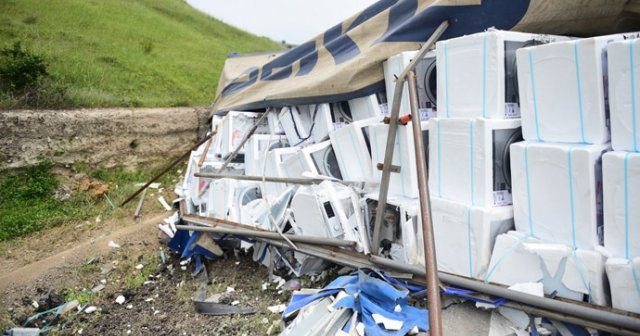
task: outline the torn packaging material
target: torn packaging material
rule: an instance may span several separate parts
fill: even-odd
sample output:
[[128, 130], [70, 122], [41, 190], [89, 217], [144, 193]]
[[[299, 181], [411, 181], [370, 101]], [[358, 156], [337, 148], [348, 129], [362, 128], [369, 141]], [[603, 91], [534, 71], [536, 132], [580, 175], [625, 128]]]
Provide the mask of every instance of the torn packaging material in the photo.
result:
[[331, 114], [331, 109], [329, 104], [312, 105], [290, 106], [282, 108], [278, 117], [289, 143], [293, 146], [299, 145], [304, 143], [309, 144], [323, 140], [333, 129], [333, 124]]
[[598, 251], [587, 249], [574, 249], [566, 245], [546, 242], [520, 232], [511, 231], [497, 237], [487, 274], [483, 280], [509, 286], [519, 283], [532, 282], [543, 282], [545, 294], [556, 294], [561, 297], [581, 301], [587, 296], [590, 303], [607, 306], [608, 298], [605, 290], [604, 273], [605, 257]]
[[630, 260], [621, 258], [609, 258], [605, 265], [610, 287], [612, 307], [640, 314], [640, 256]]
[[[393, 56], [383, 63], [383, 69], [388, 102], [392, 102], [395, 94], [395, 87], [397, 78], [416, 55], [418, 51], [406, 51]], [[411, 113], [410, 108], [410, 103], [408, 89], [408, 84], [404, 83], [402, 90], [402, 97], [399, 110], [399, 115], [401, 116], [406, 115]]]
[[451, 119], [435, 118], [430, 120], [429, 139], [429, 185], [434, 196], [476, 206], [486, 207], [501, 206], [511, 204], [511, 173], [509, 155], [509, 146], [513, 143], [521, 140], [520, 120], [494, 120], [481, 118], [471, 119]]
[[[389, 193], [411, 198], [418, 198], [419, 188], [417, 178], [417, 166], [416, 164], [413, 134], [410, 123], [405, 126], [400, 125], [397, 130], [396, 141], [392, 164], [400, 167], [400, 173], [392, 172], [389, 185]], [[377, 123], [369, 126], [369, 134], [371, 146], [372, 166], [372, 170], [374, 179], [379, 181], [382, 175], [381, 171], [377, 169], [377, 164], [384, 162], [387, 138], [389, 126], [382, 123]], [[429, 121], [422, 121], [421, 126], [423, 133], [423, 139], [428, 136]], [[428, 141], [424, 143], [425, 147], [425, 157], [428, 157]]]
[[350, 124], [335, 130], [329, 134], [330, 139], [339, 165], [341, 174], [344, 180], [366, 182], [364, 181], [376, 182], [372, 174], [372, 164], [368, 137], [364, 130], [369, 126], [382, 120], [378, 117], [354, 122]]
[[[218, 154], [222, 158], [226, 158], [230, 153], [234, 151], [262, 115], [261, 113], [230, 111], [222, 120], [219, 133], [220, 145]], [[257, 133], [269, 134], [269, 127], [267, 122], [264, 123], [258, 126]], [[244, 153], [244, 147], [241, 148], [239, 153]]]
[[545, 41], [567, 38], [494, 30], [473, 34], [438, 42], [436, 46], [437, 60], [437, 80], [438, 116], [449, 118], [470, 118], [481, 117], [493, 119], [519, 118], [517, 77], [514, 70], [515, 62], [512, 51], [523, 46], [537, 44]]
[[640, 207], [636, 206], [640, 201], [640, 154], [636, 153], [615, 151], [604, 154], [602, 159], [604, 200], [604, 247], [615, 257], [630, 259], [640, 256], [640, 242], [637, 238], [640, 234]]
[[[336, 301], [331, 305], [335, 310], [348, 309], [354, 312], [357, 317], [356, 321], [364, 324], [364, 331], [366, 335], [404, 335], [415, 328], [421, 331], [427, 331], [428, 327], [425, 310], [413, 307], [408, 304], [409, 291], [396, 281], [393, 285], [387, 281], [359, 272], [356, 274], [337, 278], [317, 294], [294, 294], [289, 305], [283, 314], [283, 318], [287, 318], [305, 307], [318, 304], [319, 306], [313, 310], [320, 308], [317, 314], [300, 313], [296, 319], [300, 318], [306, 321], [306, 317], [321, 315], [323, 310], [327, 314], [331, 314], [327, 305], [329, 301], [317, 301], [336, 295]], [[385, 324], [378, 324], [374, 318], [374, 314], [396, 325], [401, 324], [398, 330], [385, 330]], [[356, 323], [348, 323], [344, 326], [349, 330], [353, 330]], [[302, 323], [295, 321], [296, 326]], [[339, 295], [340, 291], [346, 294]]]
[[488, 208], [477, 207], [432, 197], [432, 218], [436, 248], [438, 267], [440, 271], [451, 273], [473, 278], [482, 279], [486, 274], [495, 240], [498, 235], [508, 231], [513, 227], [513, 210], [511, 206]]
[[382, 117], [387, 114], [387, 99], [385, 93], [378, 93], [359, 98], [356, 98], [348, 101], [349, 106], [353, 120], [354, 121], [358, 121], [376, 117]]
[[295, 178], [301, 178], [305, 177], [305, 173], [309, 173], [314, 176], [318, 175], [331, 177], [338, 179], [342, 179], [339, 167], [333, 147], [330, 141], [324, 141], [319, 143], [307, 146], [300, 149], [297, 153], [290, 157], [282, 163], [283, 169], [286, 173], [288, 177]]
[[245, 175], [254, 176], [262, 176], [265, 158], [266, 148], [270, 149], [288, 147], [288, 143], [285, 137], [280, 135], [255, 134], [250, 137], [245, 146], [245, 162], [244, 160]]
[[610, 42], [624, 39], [624, 35], [611, 35], [570, 41], [564, 41], [517, 50], [518, 80], [522, 111], [523, 133], [525, 139], [529, 140], [559, 142], [601, 144], [609, 141], [607, 102], [607, 90], [606, 45]]
[[[267, 154], [264, 172], [264, 176], [275, 177], [290, 177], [283, 167], [283, 162], [297, 153], [299, 149], [296, 147], [286, 147], [284, 148], [277, 148], [269, 150]], [[289, 185], [282, 183], [266, 182], [261, 184], [263, 197], [272, 200], [277, 199], [286, 189]]]
[[511, 163], [515, 225], [517, 231], [527, 233], [546, 241], [563, 244], [579, 248], [590, 249], [601, 243], [599, 232], [602, 225], [602, 189], [601, 154], [609, 149], [607, 145], [581, 145], [542, 143], [535, 143], [526, 141], [511, 145]]
[[640, 134], [638, 131], [640, 119], [637, 115], [639, 113], [637, 103], [640, 102], [640, 95], [639, 86], [635, 84], [640, 78], [637, 73], [640, 71], [640, 40], [636, 39], [614, 42], [607, 45], [608, 70], [608, 79], [611, 131], [611, 143], [614, 150], [622, 150], [640, 152]]

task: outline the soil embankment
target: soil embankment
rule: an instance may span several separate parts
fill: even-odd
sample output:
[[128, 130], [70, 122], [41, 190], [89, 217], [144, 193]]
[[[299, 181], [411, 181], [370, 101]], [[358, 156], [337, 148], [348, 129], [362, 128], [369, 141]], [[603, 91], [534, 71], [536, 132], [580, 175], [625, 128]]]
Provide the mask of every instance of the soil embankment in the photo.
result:
[[193, 144], [207, 129], [209, 112], [203, 108], [147, 108], [135, 109], [117, 108], [113, 109], [46, 110], [30, 110], [0, 111], [0, 170], [17, 170], [36, 163], [44, 159], [51, 160], [57, 167], [70, 168], [77, 164], [113, 166], [118, 165], [133, 166], [152, 162], [181, 154]]

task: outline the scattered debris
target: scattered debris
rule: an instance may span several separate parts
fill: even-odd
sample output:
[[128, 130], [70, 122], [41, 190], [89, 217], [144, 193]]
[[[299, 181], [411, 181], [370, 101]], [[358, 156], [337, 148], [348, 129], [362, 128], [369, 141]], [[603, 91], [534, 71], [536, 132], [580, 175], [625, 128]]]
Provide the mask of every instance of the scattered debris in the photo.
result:
[[284, 312], [286, 308], [286, 305], [282, 304], [278, 304], [280, 305], [276, 305], [267, 307], [267, 311], [268, 309], [271, 313], [276, 314]]
[[90, 314], [96, 311], [97, 311], [98, 308], [95, 306], [90, 306], [83, 310], [86, 314]]
[[135, 269], [140, 270], [144, 268], [144, 265], [143, 264], [139, 264], [137, 265], [136, 265]]
[[120, 305], [122, 305], [125, 301], [126, 300], [124, 296], [123, 295], [119, 295], [116, 299], [115, 302]]
[[105, 288], [105, 285], [103, 284], [101, 284], [96, 286], [90, 290], [94, 293], [97, 293], [101, 291]]
[[158, 200], [166, 211], [170, 211], [172, 210], [171, 206], [167, 203], [163, 196], [160, 196], [158, 199]]
[[111, 239], [108, 243], [108, 246], [113, 249], [117, 249], [121, 247], [120, 245], [116, 243], [112, 240]]

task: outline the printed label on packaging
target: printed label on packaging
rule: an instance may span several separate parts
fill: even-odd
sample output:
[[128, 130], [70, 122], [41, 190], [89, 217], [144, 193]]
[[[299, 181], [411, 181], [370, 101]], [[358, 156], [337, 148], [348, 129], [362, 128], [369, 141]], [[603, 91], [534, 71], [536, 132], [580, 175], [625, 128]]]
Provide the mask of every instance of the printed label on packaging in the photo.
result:
[[341, 128], [346, 126], [346, 123], [344, 122], [335, 122], [334, 124], [333, 122], [334, 128], [334, 130], [337, 130]]
[[418, 109], [420, 116], [420, 120], [423, 121], [431, 119], [429, 118], [434, 118], [437, 116], [435, 111], [431, 108], [420, 108]]
[[520, 108], [518, 103], [505, 103], [505, 118], [509, 119], [520, 118]]
[[388, 116], [389, 112], [388, 105], [387, 103], [379, 104], [381, 113], [383, 116]]
[[498, 190], [500, 191], [495, 191], [493, 192], [494, 202], [494, 206], [502, 206], [511, 205], [512, 203], [512, 197], [511, 193], [507, 190]]

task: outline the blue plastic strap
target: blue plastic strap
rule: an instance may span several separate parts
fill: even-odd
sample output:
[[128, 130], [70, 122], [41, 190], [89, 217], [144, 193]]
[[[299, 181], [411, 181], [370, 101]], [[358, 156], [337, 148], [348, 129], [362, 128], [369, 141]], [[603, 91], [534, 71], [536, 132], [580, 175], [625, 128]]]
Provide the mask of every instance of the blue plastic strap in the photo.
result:
[[532, 202], [529, 171], [529, 164], [528, 155], [529, 145], [527, 142], [524, 149], [525, 163], [525, 172], [527, 192], [528, 219], [529, 229], [529, 233], [534, 236], [534, 227], [532, 217], [532, 208], [531, 204]]
[[631, 153], [627, 152], [624, 159], [624, 200], [625, 222], [625, 258], [628, 259], [630, 258], [629, 249], [629, 218], [628, 195], [628, 160]]
[[483, 40], [483, 55], [482, 76], [482, 114], [483, 118], [487, 118], [486, 111], [486, 72], [487, 62], [486, 58], [487, 48], [487, 35], [485, 32]]
[[633, 39], [629, 43], [630, 72], [631, 88], [632, 115], [633, 139], [633, 147], [635, 152], [638, 152], [637, 136], [636, 113], [637, 107], [635, 93], [636, 92], [635, 87], [634, 65], [633, 44]]
[[447, 119], [449, 116], [449, 112], [450, 108], [449, 103], [449, 87], [448, 66], [448, 43], [444, 42], [443, 41], [444, 47], [444, 66], [445, 88], [445, 103], [446, 109], [445, 109]]
[[572, 161], [572, 149], [575, 147], [573, 146], [568, 149], [568, 175], [569, 183], [570, 205], [570, 211], [571, 221], [570, 219], [571, 224], [572, 244], [574, 249], [577, 248], [576, 239], [575, 213], [574, 198], [573, 184]]
[[442, 199], [441, 182], [441, 176], [442, 172], [441, 167], [441, 129], [440, 120], [435, 120], [437, 129], [436, 136], [437, 134], [437, 171], [438, 169], [437, 178], [438, 183], [437, 181], [438, 196]]
[[582, 143], [586, 143], [584, 125], [584, 115], [582, 97], [581, 85], [580, 70], [578, 51], [578, 43], [577, 41], [573, 43], [575, 60], [576, 79], [577, 83], [578, 102], [579, 110], [579, 119]]
[[542, 141], [539, 130], [538, 114], [537, 101], [535, 86], [535, 80], [533, 62], [532, 50], [530, 47], [529, 52], [529, 56], [530, 78], [532, 92], [533, 104], [535, 122], [536, 136], [538, 141]]
[[471, 235], [472, 237], [471, 218], [471, 211], [472, 207], [469, 207], [467, 211], [467, 231], [468, 255], [468, 261], [469, 277], [474, 277], [473, 272], [473, 263], [472, 244], [472, 240]]

